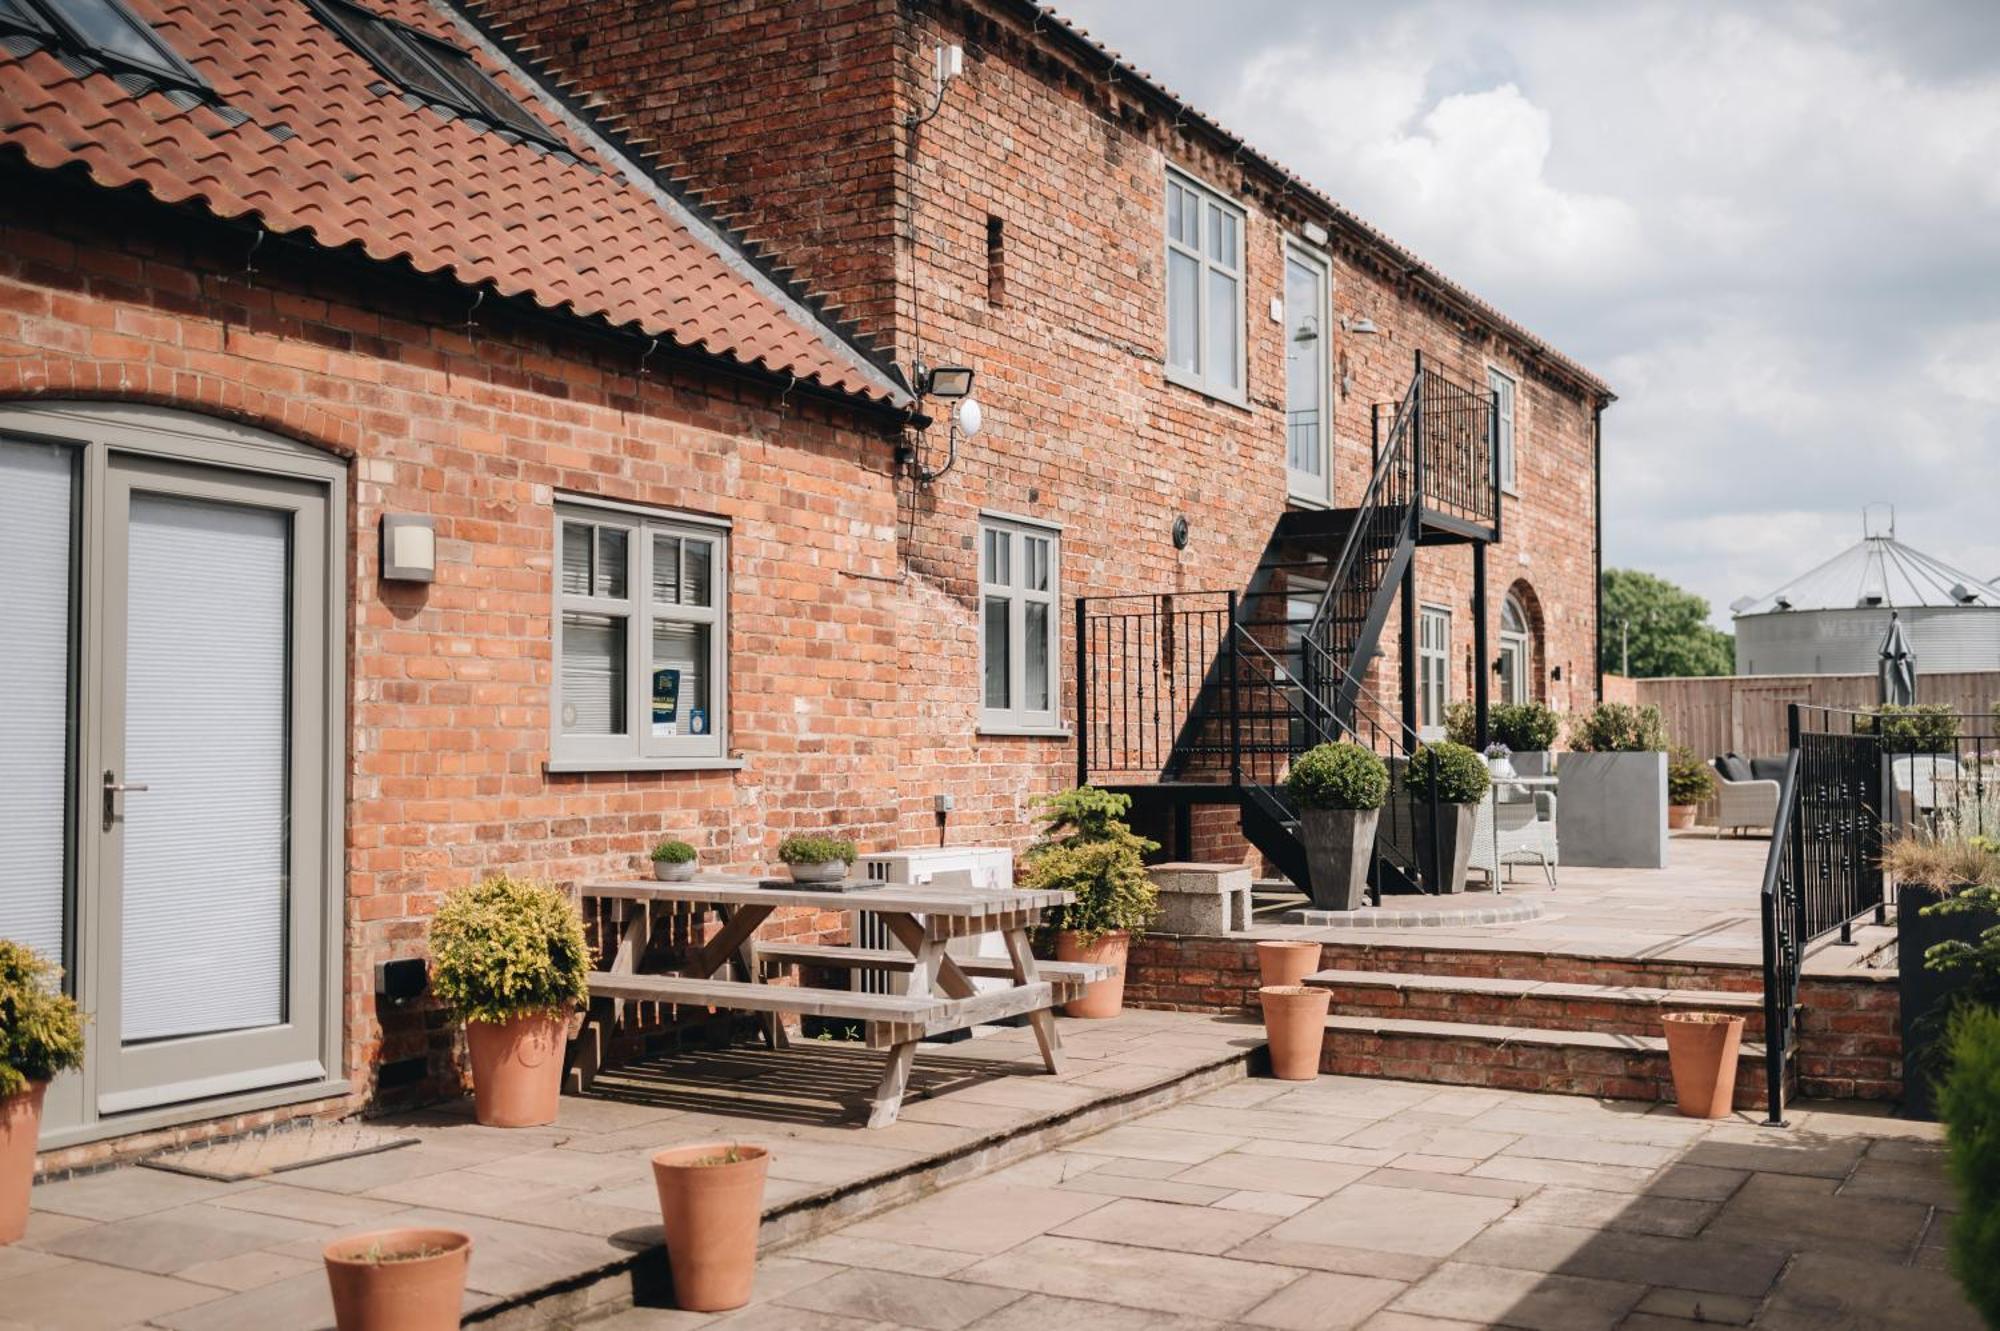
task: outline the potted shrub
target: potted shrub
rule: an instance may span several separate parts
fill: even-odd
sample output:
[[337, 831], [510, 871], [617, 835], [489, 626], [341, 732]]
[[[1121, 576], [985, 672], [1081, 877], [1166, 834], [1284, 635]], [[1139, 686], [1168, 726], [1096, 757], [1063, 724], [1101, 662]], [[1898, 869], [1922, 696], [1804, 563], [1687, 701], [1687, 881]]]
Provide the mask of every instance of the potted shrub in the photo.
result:
[[1678, 1111], [1685, 1116], [1708, 1119], [1725, 1117], [1731, 1112], [1744, 1017], [1711, 1012], [1665, 1013], [1663, 1020]]
[[80, 1067], [84, 1048], [81, 1018], [75, 1002], [58, 989], [59, 969], [23, 944], [0, 938], [0, 1245], [14, 1242], [25, 1234], [43, 1102], [48, 1083], [57, 1073]]
[[473, 1074], [476, 1119], [480, 1124], [508, 1127], [537, 1126], [556, 1120], [568, 1025], [573, 1012], [586, 998], [591, 958], [578, 910], [553, 884], [500, 875], [448, 895], [430, 925], [434, 993], [465, 1023]]
[[692, 878], [696, 867], [697, 853], [694, 847], [685, 841], [667, 839], [659, 842], [652, 849], [649, 855], [657, 881], [684, 882]]
[[471, 1246], [470, 1235], [449, 1229], [401, 1228], [341, 1237], [324, 1245], [323, 1255], [338, 1331], [455, 1331], [459, 1326]]
[[1145, 869], [1144, 855], [1158, 849], [1158, 843], [1136, 835], [1122, 820], [1131, 805], [1130, 797], [1085, 786], [1036, 799], [1044, 823], [1039, 839], [1024, 858], [1023, 885], [1029, 889], [1071, 892], [1075, 900], [1057, 911], [1053, 924], [1058, 959], [1112, 966], [1112, 976], [1086, 985], [1084, 993], [1064, 1006], [1071, 1017], [1098, 1019], [1115, 1018], [1121, 1010], [1130, 937], [1147, 926], [1159, 915], [1158, 891]]
[[1300, 816], [1300, 838], [1308, 858], [1309, 891], [1316, 908], [1348, 912], [1363, 906], [1381, 807], [1387, 799], [1389, 784], [1387, 769], [1381, 758], [1359, 744], [1344, 742], [1319, 745], [1296, 758], [1286, 778], [1286, 789]]
[[1552, 709], [1539, 701], [1501, 705], [1490, 712], [1491, 737], [1511, 749], [1510, 761], [1517, 775], [1532, 777], [1552, 775], [1551, 750], [1561, 731], [1560, 716]]
[[1512, 761], [1512, 751], [1506, 744], [1496, 741], [1487, 745], [1483, 752], [1491, 776], [1498, 778], [1515, 777], [1517, 773]]
[[1668, 765], [1669, 828], [1674, 829], [1687, 829], [1694, 826], [1699, 805], [1714, 795], [1714, 778], [1710, 767], [1699, 759], [1690, 748], [1682, 746], [1673, 750]]
[[827, 835], [809, 834], [794, 834], [785, 838], [780, 844], [778, 854], [794, 881], [802, 884], [835, 883], [844, 881], [856, 857], [856, 849], [852, 841]]
[[1967, 1007], [2000, 1007], [2000, 845], [1988, 838], [1937, 834], [1921, 829], [1897, 837], [1885, 846], [1884, 870], [1896, 883], [1900, 1028], [1903, 1055], [1904, 1115], [1932, 1120], [1939, 1080], [1948, 1072], [1947, 1035], [1954, 1016]]
[[713, 1143], [666, 1149], [651, 1157], [676, 1305], [694, 1312], [718, 1312], [738, 1308], [749, 1302], [753, 1282], [769, 1153], [764, 1147], [729, 1143]]
[[1595, 709], [1572, 719], [1569, 736], [1571, 750], [1561, 762], [1561, 835], [1563, 863], [1598, 867], [1661, 868], [1667, 863], [1667, 755], [1662, 718], [1656, 707], [1601, 702]]
[[1438, 891], [1456, 893], [1463, 890], [1470, 858], [1477, 805], [1490, 787], [1490, 772], [1483, 758], [1470, 748], [1447, 740], [1418, 746], [1406, 765], [1404, 783], [1411, 800], [1420, 869], [1427, 884], [1436, 884]]

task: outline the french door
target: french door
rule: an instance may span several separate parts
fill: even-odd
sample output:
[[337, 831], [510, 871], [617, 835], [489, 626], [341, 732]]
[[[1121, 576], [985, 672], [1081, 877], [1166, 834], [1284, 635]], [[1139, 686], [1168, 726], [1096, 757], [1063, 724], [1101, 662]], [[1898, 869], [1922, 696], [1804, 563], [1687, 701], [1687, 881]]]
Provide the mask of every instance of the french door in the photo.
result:
[[20, 658], [32, 695], [0, 700], [0, 732], [31, 740], [0, 762], [0, 810], [21, 804], [33, 818], [0, 821], [0, 931], [63, 961], [71, 988], [90, 1015], [85, 1070], [51, 1090], [50, 1117], [55, 1134], [102, 1135], [137, 1117], [219, 1111], [236, 1096], [324, 1084], [337, 1061], [336, 942], [340, 468], [276, 437], [170, 412], [78, 408], [0, 417], [0, 600], [20, 602], [30, 629], [0, 654]]

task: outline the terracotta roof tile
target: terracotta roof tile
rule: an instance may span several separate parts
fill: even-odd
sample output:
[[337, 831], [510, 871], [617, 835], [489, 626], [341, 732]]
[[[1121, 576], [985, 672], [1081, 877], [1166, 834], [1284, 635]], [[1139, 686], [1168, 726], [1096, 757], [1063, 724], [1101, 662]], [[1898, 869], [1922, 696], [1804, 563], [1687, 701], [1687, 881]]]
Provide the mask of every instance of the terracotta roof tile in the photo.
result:
[[683, 210], [596, 136], [581, 134], [517, 72], [472, 43], [431, 0], [369, 0], [374, 11], [463, 46], [568, 152], [557, 154], [438, 111], [388, 86], [372, 64], [298, 0], [127, 0], [207, 82], [221, 105], [185, 108], [158, 91], [131, 92], [121, 81], [37, 49], [16, 57], [0, 48], [0, 141], [41, 169], [80, 167], [106, 188], [140, 187], [165, 203], [195, 205], [223, 219], [253, 219], [275, 234], [303, 235], [329, 248], [357, 245], [369, 255], [616, 326], [874, 402], [908, 400], [894, 380], [694, 214]]

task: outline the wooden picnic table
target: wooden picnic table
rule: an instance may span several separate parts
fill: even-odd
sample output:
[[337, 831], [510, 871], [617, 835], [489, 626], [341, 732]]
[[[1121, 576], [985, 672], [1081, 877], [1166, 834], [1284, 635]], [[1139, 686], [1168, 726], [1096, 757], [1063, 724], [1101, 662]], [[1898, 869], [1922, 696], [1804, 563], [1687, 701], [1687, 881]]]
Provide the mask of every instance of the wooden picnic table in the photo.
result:
[[[765, 1033], [774, 1048], [784, 1047], [783, 1013], [855, 1022], [864, 1028], [869, 1047], [887, 1049], [887, 1063], [869, 1109], [868, 1126], [878, 1128], [896, 1121], [918, 1044], [923, 1038], [1025, 1014], [1049, 1073], [1060, 1072], [1062, 1054], [1051, 1009], [1110, 968], [1036, 961], [1027, 936], [1046, 910], [1071, 903], [1070, 893], [999, 888], [941, 888], [873, 884], [832, 891], [734, 875], [700, 874], [688, 881], [591, 881], [579, 886], [581, 897], [606, 903], [619, 932], [608, 969], [588, 977], [593, 1011], [578, 1061], [578, 1081], [586, 1086], [602, 1062], [606, 1022], [616, 1023], [627, 1001], [700, 1005], [766, 1013]], [[783, 945], [759, 948], [756, 932], [780, 908], [869, 911], [878, 916], [902, 952]], [[884, 994], [763, 984], [766, 961], [867, 968], [908, 974], [898, 992]], [[657, 915], [711, 908], [721, 917], [721, 928], [669, 974], [641, 972]], [[957, 958], [945, 952], [949, 940], [997, 933], [1005, 943], [1006, 960]]]

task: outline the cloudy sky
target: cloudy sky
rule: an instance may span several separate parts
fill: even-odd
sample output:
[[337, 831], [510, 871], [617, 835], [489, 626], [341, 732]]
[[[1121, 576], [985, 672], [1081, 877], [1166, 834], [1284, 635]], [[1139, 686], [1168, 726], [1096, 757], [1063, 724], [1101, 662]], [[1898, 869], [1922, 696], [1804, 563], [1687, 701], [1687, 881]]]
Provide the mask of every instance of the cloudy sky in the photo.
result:
[[1401, 4], [1276, 0], [1058, 0], [1056, 9], [1608, 380], [1621, 397], [1606, 416], [1606, 562], [1660, 573], [1706, 596], [1721, 625], [1734, 598], [1768, 591], [1859, 538], [1863, 504], [1893, 502], [1904, 540], [1982, 577], [2000, 576], [2000, 0], [1750, 3], [1463, 0]]

